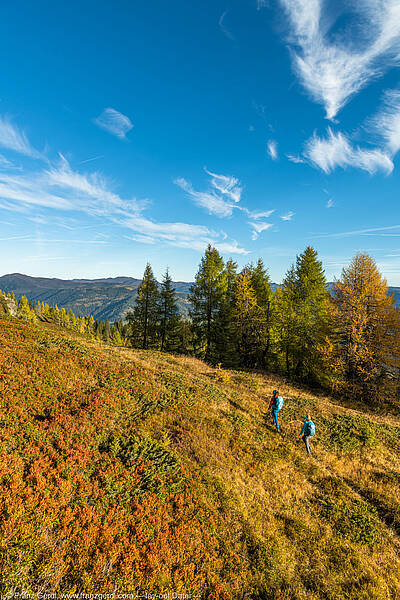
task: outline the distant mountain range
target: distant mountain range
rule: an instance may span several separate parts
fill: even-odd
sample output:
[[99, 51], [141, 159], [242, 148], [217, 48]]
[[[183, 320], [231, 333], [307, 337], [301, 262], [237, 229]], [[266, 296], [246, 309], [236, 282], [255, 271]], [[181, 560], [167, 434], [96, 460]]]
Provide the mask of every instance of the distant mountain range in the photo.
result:
[[[87, 315], [91, 314], [98, 320], [110, 320], [110, 322], [125, 318], [127, 312], [133, 308], [138, 288], [141, 284], [141, 280], [129, 277], [122, 277], [99, 279], [79, 279], [65, 280], [53, 278], [32, 277], [18, 273], [14, 273], [0, 277], [0, 290], [6, 293], [14, 292], [18, 299], [24, 294], [31, 302], [40, 301], [60, 308], [71, 309], [77, 315]], [[188, 298], [190, 283], [184, 282], [173, 282], [177, 294], [179, 311], [183, 314], [188, 314], [189, 307]]]
[[[79, 279], [65, 280], [53, 278], [32, 277], [18, 273], [14, 273], [0, 277], [0, 290], [6, 293], [14, 292], [18, 299], [24, 294], [31, 302], [40, 301], [73, 311], [77, 315], [87, 315], [92, 314], [96, 319], [114, 321], [125, 318], [128, 311], [133, 308], [138, 288], [142, 280], [129, 277], [121, 277], [97, 279]], [[174, 287], [177, 293], [179, 310], [182, 314], [187, 315], [189, 310], [188, 295], [191, 282], [174, 282]], [[400, 287], [389, 287], [390, 292], [395, 295], [396, 303], [400, 307]], [[275, 290], [279, 285], [275, 283], [271, 285]], [[333, 287], [330, 282], [329, 287]]]

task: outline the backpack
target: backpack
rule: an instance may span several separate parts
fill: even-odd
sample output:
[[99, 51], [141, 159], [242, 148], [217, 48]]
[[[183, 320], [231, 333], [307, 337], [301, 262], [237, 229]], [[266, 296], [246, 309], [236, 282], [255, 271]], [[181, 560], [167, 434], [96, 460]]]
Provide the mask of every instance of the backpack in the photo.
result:
[[280, 396], [279, 396], [275, 399], [274, 410], [280, 411], [282, 409], [283, 405], [283, 398]]
[[309, 421], [310, 422], [306, 422], [305, 427], [305, 433], [304, 431], [305, 436], [310, 437], [311, 437], [315, 435], [315, 426], [313, 422]]

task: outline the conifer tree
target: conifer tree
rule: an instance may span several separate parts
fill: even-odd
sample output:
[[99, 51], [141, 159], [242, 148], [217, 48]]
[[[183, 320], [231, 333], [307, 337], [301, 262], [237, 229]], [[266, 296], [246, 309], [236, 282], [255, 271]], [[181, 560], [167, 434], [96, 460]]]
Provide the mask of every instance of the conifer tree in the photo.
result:
[[[75, 330], [76, 328], [76, 318], [72, 310], [73, 309], [69, 309], [68, 314], [68, 327], [71, 329]], [[49, 313], [48, 312], [48, 306], [46, 303], [45, 308], [45, 314]], [[47, 306], [47, 310], [46, 308]]]
[[144, 273], [142, 282], [138, 290], [133, 312], [129, 312], [127, 316], [133, 345], [145, 349], [152, 347], [156, 344], [158, 331], [159, 319], [159, 294], [157, 281], [155, 280], [151, 266], [147, 263]]
[[166, 351], [171, 352], [177, 349], [179, 342], [179, 331], [180, 319], [179, 317], [175, 290], [173, 287], [171, 278], [168, 269], [167, 269], [162, 282], [159, 297], [160, 330], [159, 332], [161, 345], [160, 346], [161, 351]]
[[280, 341], [284, 356], [286, 371], [298, 379], [311, 382], [323, 380], [323, 369], [320, 348], [329, 332], [330, 322], [330, 304], [331, 298], [326, 286], [326, 281], [321, 262], [317, 259], [317, 253], [312, 247], [307, 247], [303, 253], [297, 256], [296, 265], [290, 268], [285, 278], [281, 291], [277, 294], [275, 303], [277, 324], [280, 331]]
[[19, 318], [29, 321], [34, 322], [37, 320], [36, 317], [34, 310], [30, 307], [28, 300], [26, 296], [22, 296], [18, 305], [18, 313], [17, 313]]
[[101, 321], [96, 321], [95, 333], [95, 337], [98, 342], [102, 341], [103, 339], [104, 323]]
[[177, 352], [183, 354], [187, 355], [191, 355], [194, 353], [193, 340], [193, 332], [191, 322], [186, 318], [180, 317], [179, 334], [179, 343], [177, 348]]
[[87, 326], [90, 332], [93, 333], [94, 333], [95, 329], [95, 321], [93, 315], [90, 315], [88, 319], [88, 323]]
[[209, 244], [201, 260], [194, 284], [190, 288], [189, 300], [191, 304], [190, 316], [192, 320], [196, 355], [197, 354], [209, 362], [218, 362], [218, 355], [216, 345], [219, 333], [218, 320], [223, 304], [227, 288], [227, 277], [223, 259], [218, 250]]
[[298, 336], [296, 329], [297, 323], [295, 312], [295, 270], [293, 264], [287, 272], [283, 281], [282, 286], [278, 287], [274, 295], [273, 302], [275, 317], [275, 325], [277, 337], [277, 345], [278, 351], [283, 358], [287, 375], [291, 375], [291, 368], [290, 357], [295, 350]]
[[111, 343], [116, 346], [123, 346], [123, 342], [119, 331], [117, 327], [114, 327], [112, 333], [111, 339]]
[[53, 322], [57, 323], [57, 315], [55, 307], [50, 307], [49, 312], [50, 320]]
[[247, 268], [251, 279], [251, 283], [257, 298], [257, 303], [261, 310], [264, 316], [265, 338], [265, 344], [262, 350], [262, 362], [268, 365], [271, 349], [271, 335], [273, 323], [273, 316], [272, 303], [273, 295], [270, 278], [267, 270], [263, 262], [262, 258], [259, 258], [255, 267], [251, 265]]
[[387, 282], [383, 279], [373, 258], [367, 254], [359, 253], [353, 259], [348, 268], [343, 269], [340, 280], [335, 283], [334, 296], [334, 316], [335, 330], [327, 353], [331, 370], [332, 384], [346, 393], [371, 401], [382, 400], [386, 394], [394, 394], [394, 388], [399, 379], [400, 359], [400, 323], [399, 312], [395, 305], [393, 296], [389, 296]]
[[111, 329], [110, 324], [108, 318], [104, 323], [103, 338], [106, 343], [109, 343], [111, 336]]
[[221, 306], [216, 319], [216, 333], [215, 352], [216, 356], [215, 361], [219, 362], [225, 366], [234, 367], [239, 364], [240, 358], [238, 354], [238, 346], [237, 333], [234, 320], [234, 305], [235, 285], [237, 277], [237, 263], [230, 258], [226, 263], [225, 267], [226, 281], [226, 291], [221, 302]]
[[58, 305], [56, 304], [54, 308], [54, 315], [55, 321], [56, 323], [60, 323], [60, 311]]
[[65, 308], [62, 308], [60, 311], [60, 323], [63, 327], [67, 327], [67, 314]]
[[251, 367], [256, 365], [258, 360], [259, 351], [263, 344], [263, 334], [265, 325], [263, 312], [257, 304], [257, 297], [252, 285], [250, 275], [245, 268], [237, 278], [235, 283], [233, 316], [237, 331], [238, 347], [240, 358], [243, 365], [247, 367]]
[[80, 317], [79, 315], [76, 320], [76, 329], [79, 333], [84, 334], [86, 330], [86, 324], [85, 317]]
[[[79, 314], [80, 315], [76, 316], [76, 331], [82, 333], [84, 332], [85, 322], [85, 317], [83, 317]], [[82, 330], [83, 327], [83, 332]]]

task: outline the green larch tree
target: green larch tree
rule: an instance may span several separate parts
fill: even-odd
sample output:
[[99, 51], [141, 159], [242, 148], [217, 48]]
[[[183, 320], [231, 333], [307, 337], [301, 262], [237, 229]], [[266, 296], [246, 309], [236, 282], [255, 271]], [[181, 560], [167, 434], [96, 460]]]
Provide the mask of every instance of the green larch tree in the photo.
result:
[[226, 283], [226, 291], [222, 298], [221, 305], [216, 320], [216, 331], [215, 352], [216, 356], [215, 361], [221, 363], [225, 366], [233, 367], [237, 366], [240, 360], [238, 354], [237, 333], [235, 325], [233, 312], [234, 310], [234, 303], [235, 285], [238, 274], [237, 273], [238, 266], [236, 262], [230, 259], [226, 263], [225, 267]]
[[25, 320], [33, 322], [36, 322], [36, 315], [34, 311], [30, 306], [28, 300], [26, 296], [22, 296], [18, 304], [18, 317]]
[[218, 319], [224, 301], [227, 288], [227, 277], [223, 259], [218, 250], [209, 244], [201, 260], [194, 284], [190, 288], [189, 300], [191, 304], [190, 316], [192, 320], [194, 337], [195, 353], [209, 362], [218, 362], [217, 342], [219, 333]]
[[234, 296], [233, 316], [237, 334], [238, 348], [241, 363], [246, 367], [252, 367], [257, 364], [260, 350], [263, 344], [263, 337], [265, 324], [263, 312], [257, 304], [257, 297], [252, 285], [251, 278], [246, 268], [236, 277]]
[[160, 338], [160, 347], [161, 351], [171, 352], [178, 349], [179, 345], [179, 336], [180, 320], [175, 289], [168, 269], [167, 269], [162, 282], [159, 297], [159, 306], [160, 328], [159, 332]]
[[151, 266], [147, 263], [144, 273], [142, 282], [138, 290], [135, 302], [134, 310], [128, 313], [127, 318], [130, 328], [131, 336], [133, 345], [145, 349], [155, 346], [158, 338], [159, 316], [159, 294], [158, 285], [153, 273]]
[[327, 288], [324, 272], [315, 249], [308, 247], [296, 258], [296, 264], [291, 267], [287, 273], [281, 289], [276, 295], [275, 303], [277, 328], [280, 334], [280, 343], [283, 354], [287, 373], [300, 380], [310, 382], [322, 381], [324, 377], [322, 362], [321, 348], [330, 330], [330, 316], [331, 296]]
[[271, 286], [271, 283], [268, 271], [265, 266], [262, 258], [259, 258], [255, 266], [250, 265], [247, 269], [250, 276], [252, 286], [257, 298], [257, 303], [263, 313], [264, 329], [264, 336], [265, 344], [261, 351], [262, 352], [261, 363], [267, 365], [269, 362], [271, 351], [271, 343], [273, 320], [273, 309], [272, 305], [273, 293]]

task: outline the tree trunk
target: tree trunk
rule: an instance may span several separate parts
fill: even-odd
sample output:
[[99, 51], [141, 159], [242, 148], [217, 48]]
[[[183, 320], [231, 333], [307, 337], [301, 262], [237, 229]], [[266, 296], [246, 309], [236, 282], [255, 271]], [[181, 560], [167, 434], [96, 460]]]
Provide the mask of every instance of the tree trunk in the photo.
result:
[[267, 340], [266, 345], [263, 352], [262, 358], [263, 364], [267, 364], [266, 362], [266, 358], [269, 353], [270, 345], [270, 301], [268, 301], [267, 310]]
[[165, 346], [166, 331], [167, 313], [167, 309], [166, 302], [165, 300], [164, 307], [164, 311], [162, 327], [162, 332], [161, 347], [161, 351], [163, 351]]
[[286, 350], [285, 354], [286, 362], [286, 367], [287, 375], [290, 375], [290, 371], [289, 354], [289, 347], [290, 346], [286, 345]]
[[211, 313], [212, 315], [211, 306], [211, 299], [210, 294], [208, 298], [207, 315], [207, 333], [206, 346], [205, 359], [208, 363], [210, 356], [211, 334]]
[[147, 349], [147, 340], [148, 320], [148, 289], [146, 289], [145, 313], [144, 316], [144, 322], [143, 343], [143, 349]]

